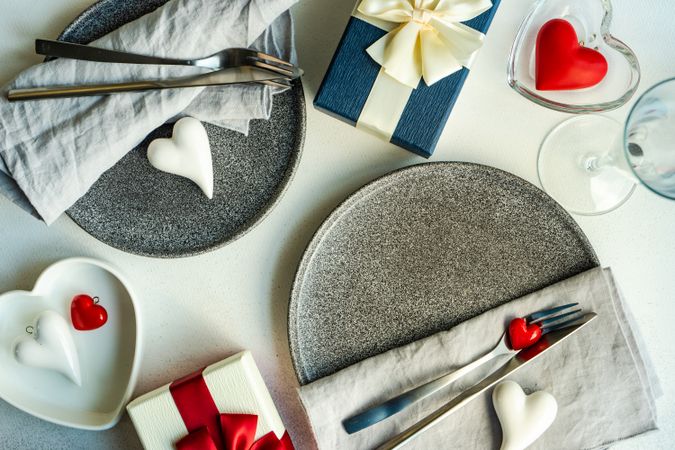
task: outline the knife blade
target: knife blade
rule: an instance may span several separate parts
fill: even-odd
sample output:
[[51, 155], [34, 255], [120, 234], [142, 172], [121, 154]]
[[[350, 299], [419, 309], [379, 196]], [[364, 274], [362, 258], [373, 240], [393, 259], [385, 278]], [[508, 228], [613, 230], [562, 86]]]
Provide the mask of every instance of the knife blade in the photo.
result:
[[8, 101], [36, 100], [40, 99], [87, 96], [160, 89], [197, 87], [249, 83], [280, 83], [285, 85], [289, 78], [267, 70], [251, 66], [239, 66], [187, 77], [163, 80], [145, 80], [129, 82], [108, 84], [99, 84], [72, 86], [58, 86], [27, 88], [10, 90], [7, 94]]
[[475, 385], [465, 391], [423, 419], [379, 446], [375, 450], [389, 450], [398, 449], [421, 433], [427, 430], [465, 405], [485, 391], [555, 346], [582, 328], [598, 316], [593, 312], [584, 314], [577, 324], [561, 330], [547, 334], [533, 346], [520, 351], [494, 372]]

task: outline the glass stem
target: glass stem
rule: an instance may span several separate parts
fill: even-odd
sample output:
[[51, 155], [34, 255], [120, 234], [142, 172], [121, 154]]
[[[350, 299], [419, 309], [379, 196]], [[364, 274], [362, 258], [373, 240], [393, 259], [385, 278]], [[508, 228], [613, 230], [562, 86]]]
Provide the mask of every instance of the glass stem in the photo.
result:
[[623, 136], [619, 136], [612, 145], [611, 150], [600, 156], [594, 155], [584, 158], [581, 162], [583, 169], [589, 172], [597, 172], [608, 169], [614, 170], [621, 175], [636, 183], [640, 182], [635, 176], [624, 153], [623, 142]]
[[583, 167], [590, 172], [596, 172], [605, 168], [614, 166], [611, 156], [608, 154], [601, 156], [591, 156], [586, 158], [583, 163]]

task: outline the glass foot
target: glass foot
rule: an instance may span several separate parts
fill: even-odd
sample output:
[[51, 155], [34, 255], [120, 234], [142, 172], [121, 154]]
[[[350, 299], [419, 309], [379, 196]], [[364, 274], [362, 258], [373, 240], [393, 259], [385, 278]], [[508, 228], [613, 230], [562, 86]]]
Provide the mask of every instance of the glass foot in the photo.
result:
[[630, 175], [622, 169], [626, 163], [619, 159], [624, 157], [622, 149], [622, 125], [610, 118], [594, 115], [584, 115], [572, 118], [558, 125], [550, 132], [541, 145], [538, 158], [538, 173], [541, 184], [545, 191], [570, 212], [583, 215], [593, 215], [604, 214], [617, 208], [627, 200], [635, 189], [636, 184]]

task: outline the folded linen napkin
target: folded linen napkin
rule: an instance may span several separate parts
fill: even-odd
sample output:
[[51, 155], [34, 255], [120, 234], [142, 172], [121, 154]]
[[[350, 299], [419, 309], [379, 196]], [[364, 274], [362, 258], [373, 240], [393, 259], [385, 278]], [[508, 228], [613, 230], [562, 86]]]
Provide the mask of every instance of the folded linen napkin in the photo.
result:
[[[250, 119], [269, 119], [273, 95], [281, 90], [257, 85], [178, 89], [91, 97], [9, 103], [6, 99], [6, 90], [34, 86], [98, 83], [185, 76], [205, 71], [194, 67], [111, 64], [58, 59], [29, 68], [3, 89], [0, 98], [0, 191], [20, 206], [50, 224], [85, 193], [98, 178], [158, 126], [185, 115], [245, 133]], [[183, 59], [207, 56], [225, 48], [250, 46], [288, 60], [295, 61], [292, 20], [288, 9], [298, 0], [170, 0], [165, 5], [93, 42], [97, 47]]]
[[[352, 435], [346, 434], [341, 425], [342, 420], [371, 406], [467, 363], [488, 351], [495, 345], [510, 319], [553, 306], [577, 300], [585, 309], [595, 311], [599, 316], [578, 333], [510, 377], [527, 391], [546, 390], [558, 400], [559, 410], [554, 423], [530, 449], [584, 449], [605, 447], [614, 442], [656, 429], [655, 395], [659, 395], [658, 382], [631, 326], [631, 321], [610, 271], [596, 268], [489, 311], [450, 330], [368, 359], [300, 388], [300, 394], [320, 449], [366, 449], [375, 447], [430, 413], [506, 361], [502, 358], [484, 369], [380, 423]], [[498, 449], [501, 441], [501, 430], [492, 406], [490, 390], [412, 441], [406, 448]]]

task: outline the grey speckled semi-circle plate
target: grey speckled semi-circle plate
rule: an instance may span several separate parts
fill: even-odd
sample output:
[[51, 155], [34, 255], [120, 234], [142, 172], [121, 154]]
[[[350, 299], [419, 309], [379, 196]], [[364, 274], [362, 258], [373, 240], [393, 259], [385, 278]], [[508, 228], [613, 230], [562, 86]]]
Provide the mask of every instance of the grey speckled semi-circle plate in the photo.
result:
[[366, 358], [449, 328], [498, 305], [596, 266], [600, 264], [589, 242], [572, 218], [549, 196], [531, 184], [513, 175], [494, 168], [466, 163], [432, 163], [409, 167], [380, 178], [356, 192], [329, 216], [310, 243], [299, 267], [292, 292], [289, 314], [289, 337], [293, 361], [301, 384], [306, 384]]
[[[146, 147], [153, 138], [171, 136], [172, 125], [165, 125], [156, 130], [97, 181], [89, 192], [66, 212], [83, 229], [102, 242], [127, 252], [156, 257], [177, 257], [202, 253], [224, 245], [242, 235], [262, 219], [271, 209], [285, 190], [298, 164], [305, 134], [305, 104], [302, 86], [299, 82], [294, 89], [275, 97], [271, 121], [252, 120], [249, 136], [206, 124], [213, 154], [215, 191], [213, 200], [208, 200], [195, 185], [188, 180], [152, 169], [146, 158]], [[167, 0], [101, 0], [83, 13], [63, 32], [59, 39], [79, 43], [88, 43], [164, 4]]]

